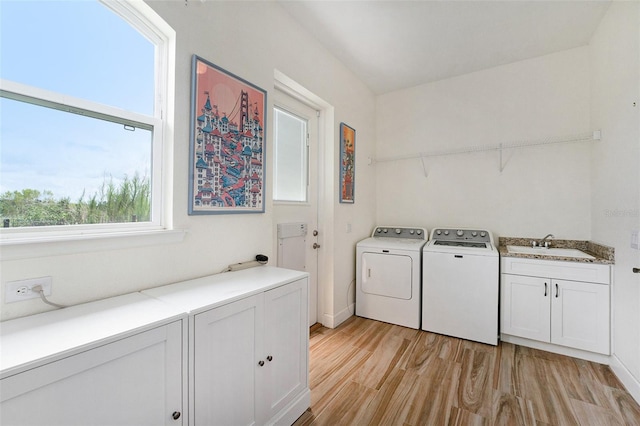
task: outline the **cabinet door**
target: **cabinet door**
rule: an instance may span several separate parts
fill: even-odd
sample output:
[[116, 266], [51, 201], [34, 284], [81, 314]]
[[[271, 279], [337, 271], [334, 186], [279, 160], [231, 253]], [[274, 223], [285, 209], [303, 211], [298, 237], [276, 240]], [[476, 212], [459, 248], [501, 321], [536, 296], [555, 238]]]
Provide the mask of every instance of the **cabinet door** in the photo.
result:
[[195, 425], [249, 425], [259, 423], [257, 415], [255, 393], [260, 383], [256, 383], [257, 353], [262, 353], [263, 343], [262, 329], [263, 307], [263, 295], [259, 294], [195, 315], [194, 344], [195, 349], [193, 374], [194, 380], [194, 410], [193, 417]]
[[76, 355], [2, 379], [0, 383], [0, 424], [8, 425], [181, 425], [185, 415], [176, 420], [172, 418], [172, 412], [183, 412], [182, 401], [183, 366], [182, 361], [182, 322], [178, 321]]
[[550, 328], [551, 314], [550, 310], [551, 280], [542, 278], [502, 274], [501, 333], [547, 342], [550, 342]]
[[553, 280], [552, 297], [552, 330], [551, 341], [556, 344], [605, 354], [609, 354], [609, 286], [605, 285], [571, 281]]
[[308, 387], [308, 306], [308, 297], [307, 278], [265, 292], [265, 348], [261, 355], [265, 362], [265, 366], [258, 369], [260, 375], [264, 375], [264, 381], [268, 386], [264, 389], [259, 391], [257, 398], [263, 404], [264, 416], [265, 421], [269, 420], [300, 394]]

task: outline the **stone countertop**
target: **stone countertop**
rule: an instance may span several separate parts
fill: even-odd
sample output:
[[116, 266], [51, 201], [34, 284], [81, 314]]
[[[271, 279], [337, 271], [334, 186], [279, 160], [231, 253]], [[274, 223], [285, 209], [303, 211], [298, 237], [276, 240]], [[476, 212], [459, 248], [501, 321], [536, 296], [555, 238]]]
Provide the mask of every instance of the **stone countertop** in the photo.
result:
[[606, 246], [589, 241], [579, 240], [551, 240], [551, 246], [554, 248], [567, 248], [578, 249], [596, 258], [594, 259], [570, 257], [551, 256], [543, 254], [543, 251], [539, 254], [509, 253], [507, 249], [508, 245], [531, 247], [531, 240], [537, 240], [534, 238], [512, 237], [500, 237], [498, 249], [501, 257], [512, 257], [547, 260], [566, 261], [584, 263], [615, 264], [615, 249], [611, 247]]

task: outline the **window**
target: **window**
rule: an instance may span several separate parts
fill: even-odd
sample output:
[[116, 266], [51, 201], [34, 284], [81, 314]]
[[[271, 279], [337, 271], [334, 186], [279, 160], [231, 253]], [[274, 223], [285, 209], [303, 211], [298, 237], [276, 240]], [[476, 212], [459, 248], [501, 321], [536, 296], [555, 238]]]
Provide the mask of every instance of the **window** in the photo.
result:
[[163, 163], [170, 160], [164, 154], [167, 144], [163, 133], [169, 77], [172, 73], [170, 53], [176, 34], [144, 3], [81, 1], [16, 2], [3, 2], [0, 26], [0, 114], [0, 210], [3, 241], [30, 233], [81, 234], [167, 228], [162, 197]]
[[276, 107], [274, 111], [274, 200], [289, 202], [308, 202], [308, 197], [308, 123], [305, 119]]

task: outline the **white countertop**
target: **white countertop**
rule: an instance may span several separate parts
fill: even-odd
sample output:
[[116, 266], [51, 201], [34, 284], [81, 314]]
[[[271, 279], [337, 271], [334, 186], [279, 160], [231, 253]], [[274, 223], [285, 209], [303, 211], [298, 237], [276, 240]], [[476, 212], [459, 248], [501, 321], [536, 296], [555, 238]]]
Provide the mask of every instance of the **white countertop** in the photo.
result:
[[178, 308], [164, 303], [139, 293], [133, 293], [119, 296], [7, 321], [0, 323], [0, 379], [29, 368], [46, 363], [112, 340], [135, 334], [141, 331], [182, 318], [187, 316]]
[[224, 273], [176, 283], [143, 291], [110, 298], [7, 321], [0, 323], [0, 379], [25, 370], [54, 361], [91, 348], [187, 317], [191, 314], [218, 306], [308, 277], [308, 273], [268, 266], [261, 266], [240, 271]]
[[181, 310], [193, 314], [203, 310], [207, 310], [246, 297], [304, 278], [308, 277], [308, 273], [268, 266], [261, 266], [234, 272], [224, 273], [181, 282], [143, 291], [142, 293], [172, 305], [179, 306]]

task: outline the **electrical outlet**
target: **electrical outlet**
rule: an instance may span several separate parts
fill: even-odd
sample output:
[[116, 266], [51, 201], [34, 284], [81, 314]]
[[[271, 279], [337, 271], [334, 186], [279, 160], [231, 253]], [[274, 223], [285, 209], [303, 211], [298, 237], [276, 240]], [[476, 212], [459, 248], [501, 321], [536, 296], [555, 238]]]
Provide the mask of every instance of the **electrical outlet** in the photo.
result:
[[49, 277], [44, 277], [8, 282], [5, 287], [5, 303], [12, 303], [40, 297], [39, 293], [32, 291], [33, 287], [40, 285], [42, 286], [45, 296], [50, 296], [52, 288], [52, 277], [48, 276]]

